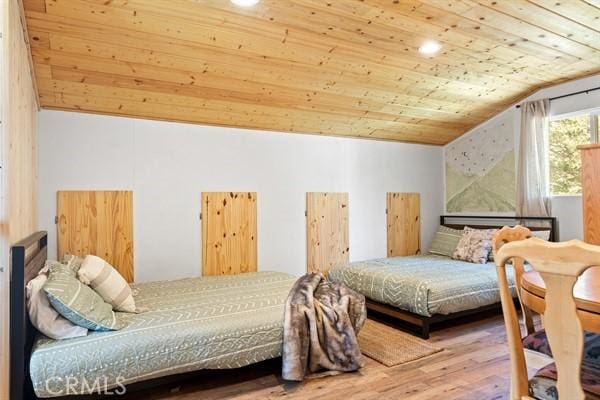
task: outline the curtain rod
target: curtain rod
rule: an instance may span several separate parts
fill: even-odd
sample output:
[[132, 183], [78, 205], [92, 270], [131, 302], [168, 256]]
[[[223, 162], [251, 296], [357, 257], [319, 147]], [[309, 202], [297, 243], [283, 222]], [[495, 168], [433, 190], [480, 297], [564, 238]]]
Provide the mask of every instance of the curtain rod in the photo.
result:
[[[589, 92], [600, 90], [600, 86], [592, 88], [589, 89], [571, 93], [559, 96], [553, 97], [549, 99], [551, 101], [576, 95], [583, 94], [589, 94]], [[522, 104], [518, 104], [517, 106], [516, 104], [516, 108], [520, 108]]]

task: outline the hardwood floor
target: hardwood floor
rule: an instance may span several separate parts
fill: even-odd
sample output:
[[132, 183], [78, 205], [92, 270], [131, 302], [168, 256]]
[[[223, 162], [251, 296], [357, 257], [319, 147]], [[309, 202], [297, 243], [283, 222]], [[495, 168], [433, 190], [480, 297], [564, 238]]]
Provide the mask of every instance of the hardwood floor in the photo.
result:
[[[251, 399], [317, 399], [321, 400], [346, 399], [382, 399], [423, 400], [427, 399], [482, 400], [507, 399], [509, 388], [509, 374], [508, 351], [502, 316], [493, 316], [485, 319], [438, 331], [432, 333], [430, 341], [444, 348], [443, 352], [422, 360], [391, 368], [367, 358], [366, 366], [359, 372], [310, 379], [296, 385], [282, 381], [279, 376], [280, 361], [276, 360], [234, 371], [223, 371], [190, 378], [180, 382], [146, 391], [128, 394], [125, 399], [163, 400], [222, 399], [246, 400]], [[548, 361], [538, 358], [528, 359], [529, 366], [535, 368], [545, 365]]]

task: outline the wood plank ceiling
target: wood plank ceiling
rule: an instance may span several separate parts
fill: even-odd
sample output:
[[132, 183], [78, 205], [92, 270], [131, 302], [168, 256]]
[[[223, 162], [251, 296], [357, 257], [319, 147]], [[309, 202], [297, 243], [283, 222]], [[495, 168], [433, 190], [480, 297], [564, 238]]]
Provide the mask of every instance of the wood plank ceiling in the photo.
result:
[[[23, 0], [42, 108], [72, 110], [268, 130], [350, 136], [435, 144], [445, 144], [540, 87], [600, 72], [600, 3], [596, 0], [265, 0], [251, 8], [240, 8], [224, 0]], [[433, 38], [444, 46], [435, 57], [424, 57], [417, 51], [420, 44]]]

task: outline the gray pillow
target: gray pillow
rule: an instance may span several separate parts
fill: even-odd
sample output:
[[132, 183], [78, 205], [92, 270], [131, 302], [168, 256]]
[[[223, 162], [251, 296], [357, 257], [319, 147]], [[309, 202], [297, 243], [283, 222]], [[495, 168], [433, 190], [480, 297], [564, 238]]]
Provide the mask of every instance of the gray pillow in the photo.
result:
[[496, 229], [476, 229], [468, 227], [464, 227], [463, 235], [454, 253], [452, 258], [459, 260], [475, 263], [486, 263], [492, 248], [492, 239], [494, 235], [498, 230]]
[[458, 230], [443, 226], [439, 226], [437, 231], [431, 244], [428, 252], [431, 254], [443, 255], [451, 258], [462, 236], [463, 232], [462, 230]]
[[92, 330], [99, 331], [117, 330], [122, 328], [123, 324], [112, 310], [112, 306], [104, 301], [94, 290], [82, 283], [76, 278], [75, 271], [67, 265], [55, 263], [50, 268], [48, 278], [43, 288], [47, 295], [48, 299], [55, 310], [64, 317], [76, 325]]
[[80, 268], [83, 261], [83, 258], [75, 255], [69, 254], [65, 254], [63, 258], [62, 263], [68, 266], [69, 266], [76, 274]]

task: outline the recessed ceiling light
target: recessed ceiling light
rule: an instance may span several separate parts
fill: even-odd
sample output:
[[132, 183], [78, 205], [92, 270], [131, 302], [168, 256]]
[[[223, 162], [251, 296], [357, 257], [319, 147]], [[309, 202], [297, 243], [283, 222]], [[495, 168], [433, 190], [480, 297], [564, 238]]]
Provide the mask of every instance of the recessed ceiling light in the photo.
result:
[[251, 7], [257, 4], [260, 0], [231, 0], [232, 3], [238, 6], [245, 7]]
[[435, 41], [428, 41], [424, 43], [418, 49], [421, 54], [428, 55], [433, 55], [437, 53], [441, 50], [442, 47], [440, 43]]

